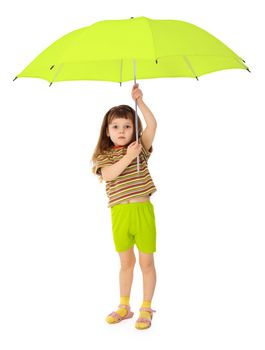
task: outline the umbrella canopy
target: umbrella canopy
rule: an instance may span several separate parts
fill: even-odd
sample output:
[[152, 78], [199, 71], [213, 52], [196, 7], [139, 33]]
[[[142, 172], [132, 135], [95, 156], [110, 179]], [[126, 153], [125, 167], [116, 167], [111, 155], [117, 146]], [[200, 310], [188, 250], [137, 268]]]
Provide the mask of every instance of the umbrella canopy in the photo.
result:
[[[76, 30], [64, 36], [56, 41], [36, 57], [14, 80], [18, 77], [32, 77], [41, 78], [49, 81], [51, 86], [53, 82], [77, 80], [97, 80], [117, 82], [121, 83], [132, 80], [136, 83], [136, 74], [138, 79], [144, 79], [168, 77], [190, 77], [197, 78], [202, 75], [216, 71], [236, 68], [249, 70], [245, 64], [244, 60], [219, 40], [204, 30], [190, 23], [174, 20], [155, 20], [144, 17], [132, 18], [123, 20], [108, 20], [97, 22], [93, 25]], [[138, 141], [137, 101], [135, 101], [135, 110], [136, 140]], [[139, 155], [137, 161], [137, 168], [139, 173]]]
[[135, 68], [137, 65], [137, 79], [144, 79], [166, 77], [190, 77], [197, 78], [202, 75], [216, 71], [236, 68], [249, 70], [245, 64], [244, 60], [219, 40], [204, 30], [192, 24], [176, 20], [154, 20], [143, 16], [124, 20], [108, 20], [97, 22], [90, 26], [73, 31], [54, 42], [31, 62], [17, 77], [33, 77], [45, 79], [51, 83], [60, 81], [79, 80], [97, 80], [117, 82], [123, 82], [135, 79]]

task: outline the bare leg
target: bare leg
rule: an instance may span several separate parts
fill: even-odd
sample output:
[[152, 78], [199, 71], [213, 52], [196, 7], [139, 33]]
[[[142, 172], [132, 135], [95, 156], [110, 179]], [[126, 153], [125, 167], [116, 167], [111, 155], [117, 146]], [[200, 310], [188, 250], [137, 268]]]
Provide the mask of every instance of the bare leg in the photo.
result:
[[152, 300], [156, 284], [156, 273], [153, 254], [149, 254], [143, 253], [139, 251], [139, 261], [143, 276], [143, 300], [147, 300], [150, 301]]
[[[135, 264], [136, 259], [134, 254], [133, 247], [128, 250], [124, 252], [119, 252], [121, 266], [120, 271], [119, 277], [120, 287], [120, 304], [123, 304], [128, 305], [130, 296], [132, 283], [133, 279], [133, 272]], [[118, 313], [121, 317], [125, 317], [128, 313], [129, 312], [127, 308], [123, 307], [120, 307], [116, 312], [117, 315]], [[116, 317], [112, 315], [108, 315], [106, 319], [107, 323], [115, 323], [117, 322]]]
[[130, 296], [131, 289], [133, 278], [133, 272], [136, 260], [134, 252], [133, 247], [128, 250], [124, 252], [119, 252], [121, 266], [120, 271], [119, 277], [120, 287], [120, 296]]

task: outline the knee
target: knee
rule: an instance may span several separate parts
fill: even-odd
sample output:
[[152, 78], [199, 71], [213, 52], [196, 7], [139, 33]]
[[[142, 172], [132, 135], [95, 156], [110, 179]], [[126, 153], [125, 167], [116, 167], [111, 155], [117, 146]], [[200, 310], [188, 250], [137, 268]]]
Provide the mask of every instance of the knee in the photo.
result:
[[129, 258], [131, 259], [126, 259], [126, 260], [121, 262], [121, 269], [124, 270], [133, 270], [136, 262], [136, 258], [134, 257]]
[[140, 261], [140, 267], [143, 273], [148, 273], [150, 271], [154, 269], [154, 262], [152, 261], [146, 261], [144, 262]]

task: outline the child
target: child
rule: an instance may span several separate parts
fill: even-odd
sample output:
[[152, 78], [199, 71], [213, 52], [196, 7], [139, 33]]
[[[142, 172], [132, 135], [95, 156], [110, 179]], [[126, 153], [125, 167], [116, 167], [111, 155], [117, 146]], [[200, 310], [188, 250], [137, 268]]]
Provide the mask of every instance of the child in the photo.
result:
[[[108, 205], [111, 209], [112, 226], [113, 238], [116, 250], [119, 254], [121, 266], [119, 275], [120, 285], [120, 304], [117, 311], [107, 315], [106, 322], [113, 324], [132, 317], [133, 313], [130, 309], [130, 295], [133, 277], [133, 272], [136, 260], [133, 249], [135, 243], [139, 251], [139, 261], [143, 276], [143, 301], [138, 318], [135, 325], [136, 329], [146, 329], [150, 327], [154, 310], [150, 309], [156, 283], [156, 273], [153, 254], [156, 250], [156, 229], [154, 209], [153, 205], [150, 201], [150, 195], [157, 191], [149, 172], [147, 162], [152, 152], [152, 143], [155, 135], [157, 123], [152, 113], [143, 100], [143, 92], [138, 88], [139, 84], [134, 84], [132, 91], [132, 97], [137, 103], [144, 117], [147, 126], [143, 132], [141, 121], [138, 115], [139, 142], [136, 141], [135, 128], [135, 110], [129, 106], [122, 105], [111, 108], [104, 117], [97, 146], [92, 158], [94, 165], [92, 169], [93, 173], [99, 175], [100, 182], [106, 181], [106, 191], [109, 201]], [[139, 154], [139, 173], [137, 169], [137, 158]]]

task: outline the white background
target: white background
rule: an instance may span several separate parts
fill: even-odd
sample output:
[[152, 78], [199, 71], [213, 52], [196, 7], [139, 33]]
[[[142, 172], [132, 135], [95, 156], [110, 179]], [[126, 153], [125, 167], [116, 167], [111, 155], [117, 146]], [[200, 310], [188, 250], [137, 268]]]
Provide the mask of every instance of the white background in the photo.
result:
[[[264, 349], [264, 294], [265, 173], [264, 160], [265, 141], [264, 102], [264, 15], [260, 1], [159, 1], [155, 2], [139, 1], [25, 1], [5, 2], [0, 11], [1, 43], [0, 87], [1, 91], [0, 116], [0, 203], [1, 207], [0, 278], [0, 293], [1, 349], [56, 350], [125, 347], [130, 350], [142, 347], [159, 349], [166, 343], [169, 349], [256, 349]], [[56, 83], [50, 88], [48, 82], [38, 79], [12, 79], [46, 47], [66, 33], [104, 19], [124, 19], [132, 17], [144, 16], [156, 19], [179, 19], [196, 24], [220, 39], [245, 60], [251, 71], [229, 70], [203, 76], [199, 80], [182, 78], [139, 80], [146, 104], [151, 108], [158, 122], [157, 134], [153, 144], [154, 151], [149, 161], [149, 169], [158, 191], [151, 197], [155, 210], [158, 236], [156, 253], [157, 285], [152, 305], [156, 311], [151, 329], [142, 333], [133, 327], [142, 301], [142, 278], [140, 268], [136, 266], [131, 297], [131, 305], [135, 318], [110, 326], [105, 321], [106, 315], [117, 308], [119, 301], [119, 260], [112, 241], [111, 220], [104, 183], [100, 184], [91, 171], [90, 160], [98, 139], [102, 120], [107, 110], [117, 104], [135, 105], [130, 95], [133, 82], [124, 83], [121, 88], [117, 83], [88, 81]]]

